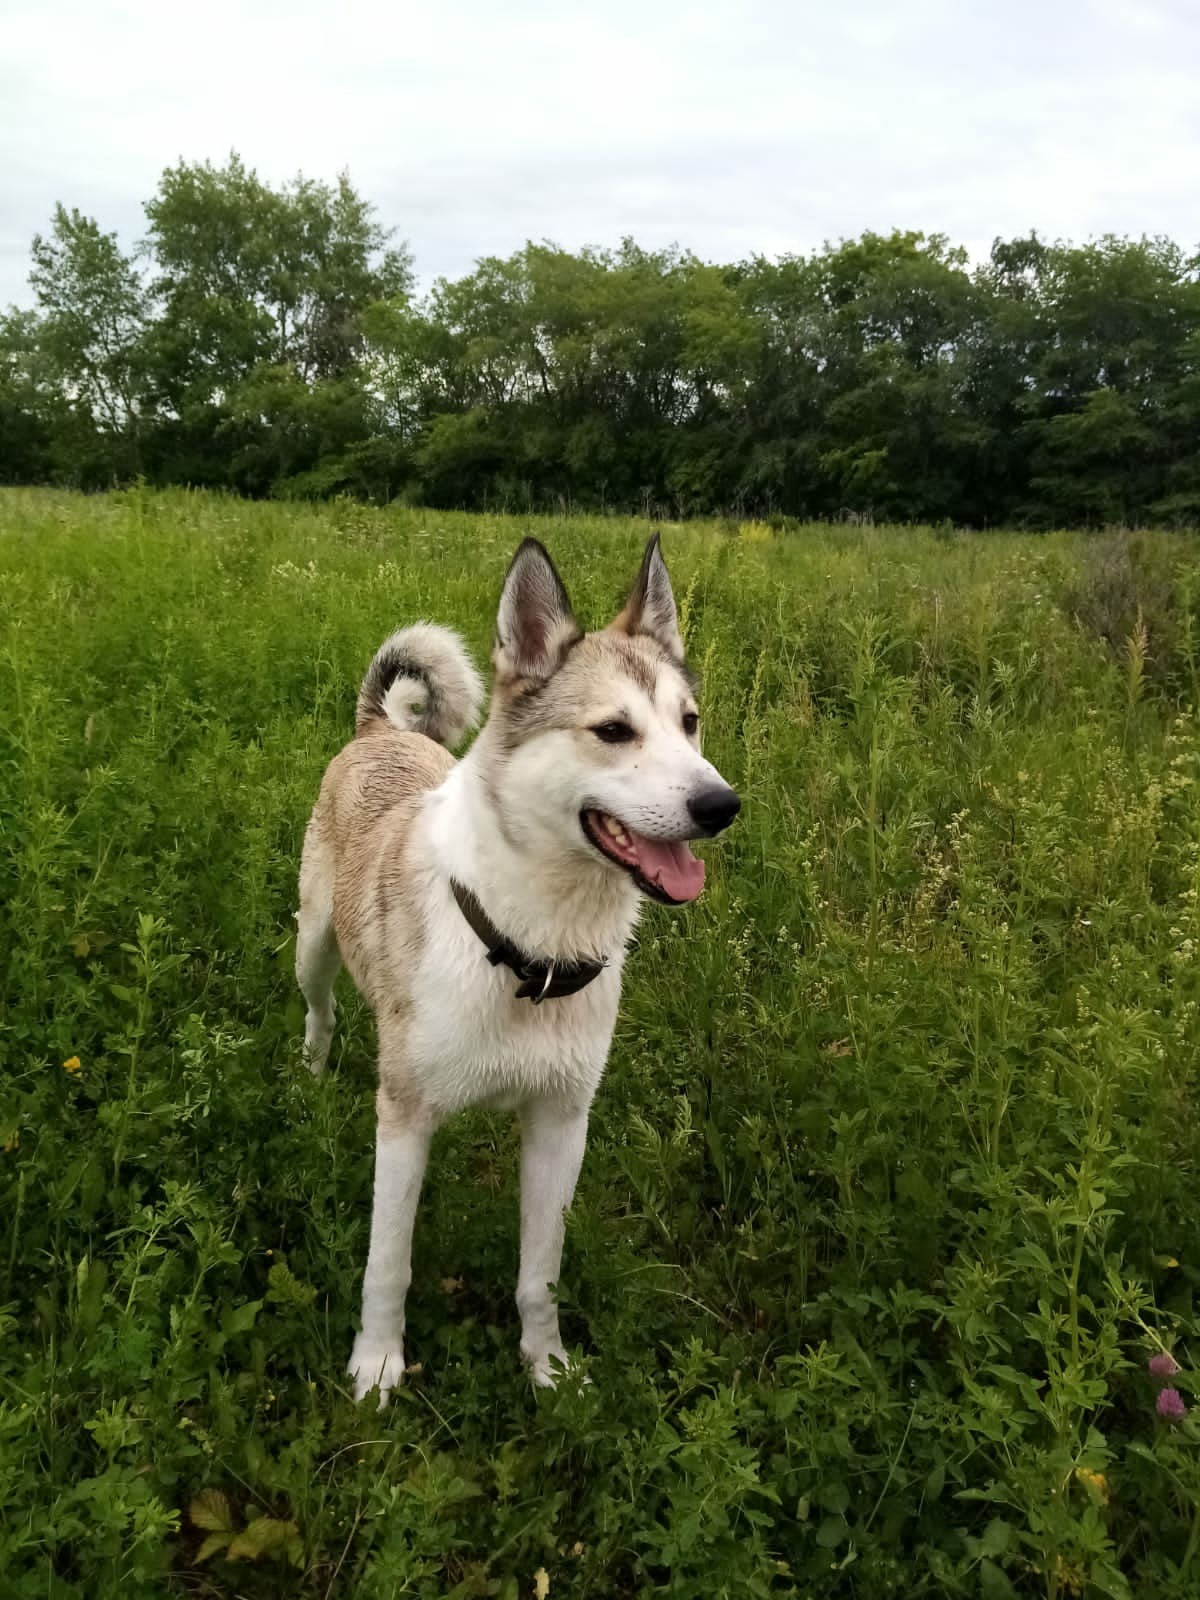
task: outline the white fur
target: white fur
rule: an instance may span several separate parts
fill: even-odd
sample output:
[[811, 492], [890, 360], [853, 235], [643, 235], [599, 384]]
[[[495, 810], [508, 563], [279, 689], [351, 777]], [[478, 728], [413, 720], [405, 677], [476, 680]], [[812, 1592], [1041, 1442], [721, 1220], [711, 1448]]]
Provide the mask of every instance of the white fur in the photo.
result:
[[[625, 878], [613, 877], [580, 830], [579, 812], [586, 808], [606, 812], [647, 837], [676, 840], [696, 833], [688, 807], [689, 798], [708, 786], [724, 786], [724, 780], [682, 730], [676, 705], [663, 706], [631, 683], [621, 689], [619, 711], [642, 735], [637, 745], [610, 747], [604, 768], [580, 762], [573, 733], [554, 731], [516, 751], [505, 766], [496, 785], [511, 839], [522, 847], [513, 885], [516, 902], [522, 877], [540, 861], [577, 857], [577, 892], [559, 909], [557, 937], [573, 938], [582, 930], [608, 948], [623, 926], [622, 914], [636, 916], [636, 901]], [[596, 925], [596, 894], [609, 915]], [[614, 713], [600, 710], [593, 720], [602, 721]], [[545, 915], [545, 901], [537, 901], [539, 917]], [[605, 890], [615, 897], [610, 908]]]
[[394, 679], [381, 698], [380, 704], [383, 714], [395, 725], [403, 729], [417, 726], [426, 714], [429, 696], [427, 688], [420, 680], [400, 673]]
[[405, 1303], [411, 1275], [411, 1250], [413, 1231], [432, 1129], [425, 1124], [397, 1132], [380, 1129], [377, 1137], [375, 1185], [367, 1269], [364, 1276], [362, 1329], [355, 1341], [350, 1364], [358, 1399], [377, 1385], [383, 1402], [404, 1377]]
[[[439, 625], [419, 621], [395, 632], [381, 645], [369, 667], [357, 700], [356, 721], [360, 732], [372, 716], [381, 715], [403, 731], [417, 731], [449, 747], [456, 746], [467, 730], [476, 725], [484, 694], [483, 683], [459, 635]], [[420, 663], [425, 679], [403, 672], [403, 664]], [[438, 693], [432, 705], [428, 683], [436, 681]], [[380, 687], [386, 676], [394, 673], [386, 690]]]

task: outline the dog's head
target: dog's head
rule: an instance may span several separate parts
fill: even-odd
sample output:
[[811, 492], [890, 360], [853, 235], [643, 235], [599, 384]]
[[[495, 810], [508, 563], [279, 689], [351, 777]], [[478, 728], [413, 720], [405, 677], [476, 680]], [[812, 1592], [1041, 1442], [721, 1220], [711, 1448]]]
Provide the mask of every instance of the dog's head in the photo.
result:
[[489, 720], [489, 781], [503, 830], [513, 845], [562, 858], [574, 870], [626, 875], [650, 897], [671, 904], [694, 900], [704, 885], [704, 868], [686, 841], [714, 836], [731, 822], [740, 808], [739, 798], [701, 753], [695, 681], [687, 670], [670, 581], [656, 534], [647, 547], [637, 579], [625, 607], [606, 629], [584, 635], [576, 622], [566, 591], [545, 549], [533, 538], [522, 543], [510, 567], [499, 606], [494, 654], [496, 688]]

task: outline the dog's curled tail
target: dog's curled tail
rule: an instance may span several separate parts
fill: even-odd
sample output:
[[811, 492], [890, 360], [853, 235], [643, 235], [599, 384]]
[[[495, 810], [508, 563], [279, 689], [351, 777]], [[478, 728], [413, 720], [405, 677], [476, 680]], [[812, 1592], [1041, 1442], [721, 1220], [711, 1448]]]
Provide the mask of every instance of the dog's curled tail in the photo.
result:
[[460, 637], [449, 629], [422, 622], [396, 631], [379, 647], [365, 675], [356, 704], [356, 733], [362, 735], [381, 719], [406, 732], [417, 732], [450, 747], [477, 721], [483, 697], [483, 684]]

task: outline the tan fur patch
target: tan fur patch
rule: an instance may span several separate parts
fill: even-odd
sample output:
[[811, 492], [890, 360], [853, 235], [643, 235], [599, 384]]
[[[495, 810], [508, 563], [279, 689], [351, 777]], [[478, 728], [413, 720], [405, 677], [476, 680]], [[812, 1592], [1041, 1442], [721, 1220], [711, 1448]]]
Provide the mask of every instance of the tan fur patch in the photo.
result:
[[[420, 904], [408, 851], [411, 823], [424, 794], [441, 783], [456, 762], [442, 746], [418, 734], [401, 732], [385, 722], [376, 720], [334, 758], [327, 769], [305, 843], [304, 869], [332, 878], [334, 926], [341, 956], [357, 987], [377, 1014], [380, 1040], [380, 1119], [396, 1121], [414, 1113], [418, 1097], [406, 1074], [402, 1043], [407, 997], [394, 981], [417, 956], [423, 934]], [[306, 897], [302, 872], [301, 901]]]
[[583, 636], [571, 649], [560, 669], [547, 680], [523, 680], [497, 693], [492, 714], [498, 725], [505, 748], [511, 749], [536, 734], [554, 729], [583, 727], [591, 710], [606, 691], [618, 698], [623, 680], [654, 699], [663, 672], [679, 675], [682, 683], [687, 681], [659, 645], [645, 635], [629, 636], [608, 629]]

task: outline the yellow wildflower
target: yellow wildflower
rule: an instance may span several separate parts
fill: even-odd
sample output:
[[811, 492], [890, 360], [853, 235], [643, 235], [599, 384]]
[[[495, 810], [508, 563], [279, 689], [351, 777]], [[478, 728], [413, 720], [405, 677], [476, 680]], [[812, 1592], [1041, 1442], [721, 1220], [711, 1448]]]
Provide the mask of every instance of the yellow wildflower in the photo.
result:
[[68, 1074], [77, 1075], [81, 1070], [81, 1062], [79, 1056], [73, 1056], [63, 1061], [63, 1067]]
[[1078, 1565], [1063, 1560], [1059, 1554], [1056, 1558], [1056, 1575], [1060, 1584], [1067, 1593], [1073, 1595], [1078, 1595], [1082, 1593], [1084, 1581], [1084, 1573]]
[[1074, 1476], [1090, 1490], [1094, 1492], [1102, 1504], [1109, 1504], [1109, 1493], [1108, 1480], [1104, 1474], [1083, 1467], [1075, 1468]]
[[19, 1130], [14, 1127], [11, 1131], [7, 1133], [3, 1141], [2, 1148], [5, 1153], [10, 1153], [16, 1151], [19, 1147]]

